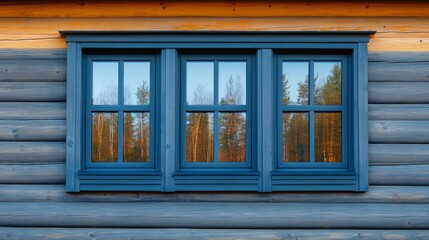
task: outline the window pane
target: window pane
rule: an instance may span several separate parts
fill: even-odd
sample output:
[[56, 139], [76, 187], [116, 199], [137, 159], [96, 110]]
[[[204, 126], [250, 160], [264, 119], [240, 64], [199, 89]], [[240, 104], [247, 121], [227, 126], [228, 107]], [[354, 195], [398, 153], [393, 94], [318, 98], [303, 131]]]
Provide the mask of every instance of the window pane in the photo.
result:
[[246, 113], [234, 112], [232, 113], [219, 113], [219, 162], [246, 162]]
[[315, 62], [314, 65], [315, 99], [315, 104], [322, 105], [341, 105], [341, 90], [342, 86], [341, 71], [341, 62]]
[[124, 125], [123, 144], [124, 162], [150, 162], [150, 132], [149, 117], [149, 113], [131, 112], [124, 112]]
[[92, 129], [91, 138], [92, 136], [91, 145], [91, 162], [118, 162], [118, 113], [108, 112], [110, 113], [92, 113]]
[[282, 101], [283, 105], [309, 105], [309, 80], [309, 62], [292, 62], [286, 61], [288, 62], [283, 62], [282, 83]]
[[321, 113], [315, 112], [315, 162], [342, 162], [342, 133], [341, 112], [325, 112]]
[[240, 62], [219, 62], [219, 104], [224, 105], [235, 105], [246, 104], [246, 62], [242, 61]]
[[213, 125], [213, 113], [207, 113], [195, 112], [193, 113], [187, 113], [186, 145], [186, 162], [214, 162]]
[[309, 112], [284, 112], [282, 118], [283, 116], [283, 162], [309, 162]]
[[118, 105], [118, 62], [109, 62], [93, 61], [93, 69], [92, 104], [95, 105]]
[[150, 98], [150, 62], [146, 61], [147, 62], [124, 62], [124, 104], [129, 105], [138, 105], [149, 104]]
[[194, 105], [213, 105], [214, 87], [214, 62], [196, 62], [188, 61], [186, 67], [186, 82], [187, 100], [187, 104]]

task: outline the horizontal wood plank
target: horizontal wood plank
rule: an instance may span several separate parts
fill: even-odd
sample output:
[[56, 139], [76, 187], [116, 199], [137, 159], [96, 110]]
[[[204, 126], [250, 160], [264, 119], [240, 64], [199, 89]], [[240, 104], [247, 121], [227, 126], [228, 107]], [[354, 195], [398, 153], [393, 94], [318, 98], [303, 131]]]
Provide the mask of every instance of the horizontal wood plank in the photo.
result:
[[45, 163], [65, 163], [65, 154], [66, 148], [64, 142], [14, 142], [0, 141], [0, 164], [9, 163], [9, 164], [26, 163], [32, 163], [36, 164]]
[[100, 229], [88, 228], [29, 228], [7, 227], [0, 227], [0, 238], [11, 240], [32, 240], [36, 239], [41, 240], [69, 240], [94, 239], [101, 239], [105, 240], [118, 239], [149, 240], [157, 239], [170, 240], [212, 240], [216, 239], [231, 240], [243, 239], [254, 240], [331, 240], [356, 239], [374, 240], [387, 239], [399, 239], [404, 240], [429, 239], [429, 230], [329, 230], [323, 229], [313, 230], [267, 230], [245, 229], [130, 229], [104, 228]]
[[[11, 164], [16, 163], [28, 163], [37, 164], [50, 162], [52, 163], [65, 162], [65, 142], [32, 142], [14, 141], [10, 142], [6, 141], [2, 141], [0, 144], [0, 163], [7, 163]], [[374, 166], [377, 165], [414, 165], [429, 164], [429, 144], [369, 144], [369, 164]]]
[[368, 113], [369, 120], [429, 120], [429, 104], [369, 104], [369, 108]]
[[[32, 164], [65, 162], [65, 142], [48, 142], [38, 141], [34, 142], [12, 141], [0, 141], [0, 163], [7, 163], [11, 164], [16, 163], [32, 163]], [[429, 164], [429, 144], [369, 144], [369, 161], [370, 165], [414, 165]]]
[[325, 17], [321, 18], [305, 17], [299, 17], [299, 24], [296, 24], [297, 19], [293, 17], [242, 17], [238, 18], [224, 17], [197, 17], [175, 18], [170, 17], [134, 18], [127, 17], [121, 18], [22, 18], [1, 18], [4, 24], [0, 25], [0, 48], [66, 48], [66, 41], [58, 34], [59, 30], [148, 30], [223, 30], [227, 31], [234, 30], [277, 31], [340, 31], [373, 30], [378, 31], [371, 39], [369, 46], [370, 52], [416, 52], [429, 51], [429, 22], [427, 18], [399, 18], [395, 17], [387, 18], [375, 18]]
[[408, 82], [429, 81], [429, 70], [428, 66], [429, 64], [429, 60], [424, 62], [370, 62], [368, 66], [368, 77], [369, 81], [377, 81], [404, 82]]
[[9, 60], [15, 61], [20, 60], [24, 61], [33, 60], [55, 60], [64, 62], [66, 59], [66, 50], [64, 49], [35, 49], [37, 50], [31, 49], [17, 49], [11, 48], [13, 49], [0, 49], [0, 58], [2, 61], [6, 60], [11, 61]]
[[393, 51], [391, 52], [370, 52], [368, 55], [368, 61], [371, 62], [389, 62], [395, 63], [416, 62], [429, 62], [429, 52], [399, 52]]
[[43, 1], [38, 3], [26, 2], [5, 2], [0, 5], [0, 15], [6, 17], [168, 17], [189, 17], [193, 16], [212, 17], [263, 17], [267, 16], [278, 17], [283, 17], [287, 16], [300, 17], [308, 16], [313, 17], [403, 17], [428, 17], [429, 15], [426, 10], [429, 6], [429, 4], [421, 2], [405, 1], [398, 1], [386, 3], [381, 1], [337, 2], [333, 3], [329, 2], [309, 1], [305, 2], [295, 1], [239, 1], [235, 2], [217, 1], [208, 1], [200, 2], [190, 1], [146, 2], [125, 1], [120, 3], [117, 2], [105, 1], [88, 0], [83, 3], [66, 1], [62, 2], [54, 1]]
[[19, 141], [65, 141], [66, 135], [66, 124], [65, 120], [0, 120], [0, 141], [10, 141], [14, 140]]
[[369, 144], [369, 159], [370, 165], [404, 165], [425, 164], [429, 164], [429, 144]]
[[[65, 183], [65, 164], [43, 164], [25, 165], [21, 164], [11, 165], [6, 164], [2, 165], [0, 163], [0, 184], [5, 183], [36, 184], [34, 183], [53, 184], [61, 184]], [[402, 165], [398, 166], [371, 166], [369, 172], [369, 183], [376, 185], [421, 186], [429, 186], [429, 165]]]
[[0, 102], [0, 120], [66, 120], [66, 104], [63, 102]]
[[0, 101], [9, 102], [64, 102], [66, 99], [66, 82], [0, 82]]
[[65, 183], [65, 163], [59, 164], [34, 164], [36, 165], [28, 164], [0, 164], [0, 184], [9, 183], [23, 184], [27, 183], [36, 184], [61, 184]]
[[429, 103], [429, 82], [370, 82], [368, 87], [368, 91], [369, 103], [380, 103], [413, 104], [425, 104]]
[[35, 60], [2, 60], [0, 56], [0, 81], [40, 81], [44, 82], [49, 81], [57, 81], [64, 82], [66, 79], [66, 63], [65, 58], [61, 59]]
[[[346, 31], [373, 30], [378, 32], [371, 38], [382, 41], [399, 38], [417, 39], [415, 38], [428, 38], [427, 34], [429, 25], [428, 20], [429, 16], [425, 18], [416, 18], [412, 16], [407, 18], [388, 17], [384, 18], [361, 17], [351, 18], [347, 16], [343, 17], [325, 17], [321, 18], [305, 17], [299, 17], [299, 24], [296, 23], [297, 17], [255, 17], [255, 16], [235, 18], [227, 17], [193, 17], [179, 18], [163, 16], [164, 17], [150, 17], [134, 18], [130, 16], [126, 16], [119, 18], [98, 17], [96, 18], [70, 18], [66, 17], [46, 18], [27, 18], [22, 16], [19, 18], [2, 18], [4, 24], [0, 25], [0, 39], [5, 41], [10, 40], [23, 40], [31, 41], [30, 38], [35, 38], [47, 40], [60, 37], [58, 30], [135, 30], [139, 31], [146, 30], [238, 30], [283, 31]], [[15, 32], [10, 30], [15, 28]]]
[[429, 165], [403, 165], [399, 166], [371, 166], [369, 169], [369, 180], [370, 184], [375, 185], [387, 185], [410, 186], [429, 186]]
[[277, 203], [168, 203], [161, 202], [145, 203], [88, 203], [18, 202], [5, 202], [0, 205], [0, 225], [14, 227], [98, 227], [161, 228], [237, 228], [270, 229], [317, 228], [346, 229], [429, 229], [429, 204], [363, 204]]
[[83, 192], [74, 194], [66, 193], [64, 185], [46, 185], [4, 184], [0, 184], [0, 202], [42, 202], [46, 201], [53, 202], [156, 202], [234, 202], [241, 203], [250, 202], [301, 203], [410, 203], [429, 204], [429, 187], [425, 186], [370, 186], [369, 191], [364, 193], [346, 192], [294, 192], [256, 193], [249, 192], [245, 193], [241, 192], [185, 192], [167, 193], [145, 192]]
[[429, 143], [429, 121], [390, 121], [371, 120], [369, 123], [369, 142], [372, 143]]

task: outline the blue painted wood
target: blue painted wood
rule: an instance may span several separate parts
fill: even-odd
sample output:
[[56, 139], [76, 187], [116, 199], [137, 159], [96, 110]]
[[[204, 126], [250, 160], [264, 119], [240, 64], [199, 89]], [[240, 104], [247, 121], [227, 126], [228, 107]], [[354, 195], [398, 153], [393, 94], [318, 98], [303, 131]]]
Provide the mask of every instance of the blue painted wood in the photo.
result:
[[77, 174], [81, 166], [81, 137], [79, 133], [81, 132], [81, 110], [79, 106], [82, 104], [79, 90], [81, 85], [79, 79], [80, 68], [79, 63], [81, 63], [81, 59], [78, 59], [78, 55], [80, 55], [76, 48], [76, 43], [70, 42], [72, 43], [68, 43], [67, 54], [67, 103], [66, 126], [67, 124], [66, 137], [66, 192], [79, 192], [79, 181]]
[[376, 33], [373, 31], [326, 31], [322, 32], [318, 31], [302, 31], [298, 32], [272, 31], [273, 32], [265, 31], [264, 32], [258, 31], [238, 31], [176, 31], [61, 31], [60, 33], [65, 36], [67, 42], [133, 42], [142, 43], [146, 42], [153, 43], [174, 43], [189, 42], [190, 38], [194, 42], [202, 42], [209, 43], [213, 42], [220, 43], [302, 43], [348, 42], [350, 43], [363, 42], [368, 42], [369, 34]]
[[273, 94], [274, 90], [274, 82], [273, 71], [274, 57], [272, 49], [262, 49], [258, 51], [258, 69], [260, 72], [258, 75], [258, 93], [257, 97], [258, 101], [257, 109], [258, 113], [258, 128], [257, 132], [258, 136], [258, 141], [257, 145], [259, 146], [258, 159], [260, 163], [259, 170], [261, 172], [260, 185], [260, 191], [265, 192], [271, 192], [271, 179], [270, 175], [273, 168], [275, 146], [273, 133], [277, 131], [274, 124], [275, 120], [274, 110], [273, 106], [275, 102], [274, 100], [275, 94]]
[[[219, 61], [245, 61], [247, 73], [253, 68], [250, 55], [246, 54], [234, 54], [230, 53], [226, 54], [183, 54], [181, 57], [181, 71], [180, 75], [181, 79], [180, 87], [181, 91], [181, 146], [181, 161], [180, 165], [181, 169], [193, 169], [196, 171], [205, 171], [210, 168], [215, 168], [227, 170], [231, 168], [237, 168], [248, 169], [251, 167], [252, 159], [250, 148], [251, 137], [251, 131], [248, 131], [250, 134], [246, 134], [247, 149], [247, 161], [244, 163], [223, 163], [218, 161], [219, 139], [219, 116], [220, 112], [245, 112], [246, 116], [251, 114], [251, 102], [246, 100], [246, 105], [219, 105], [219, 93], [218, 89], [219, 83]], [[188, 112], [204, 112], [213, 114], [214, 122], [214, 163], [202, 162], [198, 162], [192, 163], [186, 162], [186, 120]], [[186, 104], [186, 67], [187, 61], [208, 61], [213, 62], [214, 68], [214, 93], [213, 104], [209, 105], [190, 105]], [[251, 74], [247, 74], [246, 83], [246, 99], [249, 95], [249, 91], [251, 91]], [[247, 122], [247, 129], [251, 129], [251, 122]]]
[[357, 114], [353, 117], [359, 122], [353, 125], [359, 129], [354, 129], [354, 134], [358, 135], [357, 138], [354, 138], [357, 143], [354, 148], [356, 152], [354, 156], [358, 174], [358, 182], [357, 191], [368, 191], [368, 171], [369, 173], [368, 164], [369, 153], [368, 146], [368, 60], [368, 48], [367, 44], [359, 43], [357, 51], [357, 62], [355, 68], [358, 75], [356, 81], [358, 85], [356, 90], [357, 94], [357, 99], [354, 113]]
[[[186, 191], [197, 190], [217, 191], [250, 190], [254, 191], [291, 190], [330, 190], [366, 191], [368, 183], [367, 159], [361, 161], [363, 155], [367, 155], [367, 124], [363, 119], [367, 120], [367, 95], [366, 90], [367, 62], [367, 44], [370, 32], [206, 32], [63, 32], [70, 46], [75, 48], [74, 65], [69, 65], [69, 71], [75, 71], [69, 77], [79, 81], [84, 76], [79, 68], [85, 66], [83, 53], [92, 50], [104, 51], [129, 49], [151, 51], [153, 59], [160, 66], [152, 70], [153, 74], [151, 86], [156, 86], [156, 93], [151, 95], [151, 107], [140, 111], [151, 111], [151, 156], [151, 172], [144, 171], [144, 176], [156, 172], [160, 174], [159, 182], [147, 182], [148, 186], [156, 186], [157, 191]], [[343, 130], [352, 125], [350, 137], [345, 130], [343, 137], [350, 140], [342, 144], [345, 150], [350, 143], [350, 152], [343, 151], [346, 161], [341, 164], [315, 168], [316, 163], [310, 163], [311, 172], [308, 168], [296, 165], [282, 172], [282, 163], [278, 161], [279, 143], [281, 132], [278, 127], [281, 120], [278, 114], [286, 110], [310, 112], [310, 124], [314, 124], [314, 112], [329, 111], [350, 112], [343, 119]], [[354, 84], [344, 88], [343, 97], [350, 94], [352, 99], [341, 106], [325, 106], [283, 107], [279, 101], [279, 92], [275, 92], [279, 66], [274, 59], [276, 55], [285, 55], [290, 51], [312, 57], [311, 61], [318, 60], [318, 56], [346, 56], [347, 60], [342, 61], [348, 75], [343, 77]], [[245, 165], [238, 163], [194, 163], [190, 164], [185, 162], [186, 124], [186, 111], [214, 112], [216, 131], [219, 112], [245, 111], [247, 118], [247, 155], [249, 159]], [[226, 60], [248, 60], [247, 99], [247, 106], [219, 106], [216, 100], [214, 106], [187, 106], [184, 100], [186, 95], [185, 76], [184, 68], [186, 60], [208, 60], [216, 62]], [[85, 185], [85, 190], [96, 190], [98, 183], [106, 189], [118, 190], [118, 186], [126, 186], [126, 180], [117, 178], [118, 174], [130, 173], [139, 164], [129, 164], [130, 168], [106, 170], [115, 165], [107, 164], [100, 174], [87, 170], [78, 175], [84, 177], [94, 174], [94, 178]], [[85, 108], [87, 113], [94, 111], [139, 111], [121, 106], [113, 109], [109, 106], [94, 106]], [[136, 180], [125, 189], [145, 190], [144, 183]], [[126, 55], [98, 55], [92, 54], [91, 57], [108, 57], [121, 61], [121, 57]], [[90, 86], [80, 86], [72, 89], [75, 92], [81, 90], [90, 93]], [[76, 173], [84, 169], [80, 166], [67, 171]], [[75, 136], [86, 136], [80, 127]], [[200, 49], [216, 49], [216, 55]], [[78, 153], [88, 153], [89, 145]], [[98, 165], [86, 165], [100, 171]], [[81, 105], [74, 105], [78, 111], [83, 110]], [[215, 137], [215, 149], [220, 145]], [[183, 53], [179, 65], [179, 53]], [[90, 138], [87, 128], [86, 139]], [[232, 48], [236, 54], [230, 55]], [[215, 75], [215, 85], [219, 79]], [[320, 178], [321, 175], [332, 179]], [[90, 115], [86, 114], [88, 123]], [[73, 120], [78, 122], [82, 117]], [[290, 176], [301, 176], [294, 179]], [[219, 54], [219, 48], [224, 49]], [[255, 59], [254, 66], [251, 59]]]
[[[130, 55], [122, 54], [87, 54], [86, 70], [86, 88], [85, 95], [87, 100], [85, 101], [86, 107], [86, 117], [85, 126], [86, 132], [85, 151], [86, 155], [85, 164], [85, 168], [130, 168], [132, 169], [137, 167], [142, 168], [146, 168], [152, 172], [154, 169], [156, 157], [155, 156], [156, 140], [155, 140], [157, 125], [155, 120], [156, 115], [155, 106], [156, 100], [157, 84], [155, 79], [156, 73], [155, 67], [156, 63], [156, 59], [155, 55], [141, 54], [134, 54]], [[91, 131], [92, 113], [95, 112], [114, 112], [118, 114], [118, 161], [114, 163], [95, 163], [91, 161]], [[150, 114], [150, 124], [151, 128], [150, 133], [150, 161], [146, 163], [141, 163], [123, 162], [123, 143], [124, 121], [124, 112], [146, 112]], [[141, 106], [125, 105], [124, 102], [124, 61], [150, 61], [150, 104]], [[105, 60], [118, 62], [118, 105], [92, 105], [89, 99], [92, 99], [92, 65], [94, 61], [107, 61]], [[82, 168], [83, 172], [86, 169]]]
[[175, 167], [179, 145], [177, 139], [178, 136], [176, 128], [177, 124], [176, 117], [179, 111], [176, 104], [177, 94], [176, 90], [179, 83], [176, 78], [177, 74], [178, 60], [177, 51], [174, 49], [164, 49], [161, 54], [161, 100], [160, 98], [161, 106], [161, 118], [161, 138], [160, 157], [163, 175], [163, 191], [170, 192], [174, 191], [175, 185], [173, 176], [175, 169]]

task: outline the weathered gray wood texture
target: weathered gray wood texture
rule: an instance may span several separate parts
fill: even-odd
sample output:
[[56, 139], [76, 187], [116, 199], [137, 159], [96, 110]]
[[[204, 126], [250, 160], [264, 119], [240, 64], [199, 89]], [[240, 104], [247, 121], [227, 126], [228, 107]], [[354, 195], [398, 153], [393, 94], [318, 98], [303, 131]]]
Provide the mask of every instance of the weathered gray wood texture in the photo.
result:
[[429, 204], [401, 204], [399, 209], [397, 204], [334, 204], [326, 203], [322, 205], [318, 203], [249, 203], [245, 204], [239, 203], [165, 203], [159, 202], [143, 203], [91, 203], [25, 202], [3, 202], [0, 207], [0, 226], [23, 227], [112, 227], [165, 228], [213, 228], [286, 229], [290, 228], [319, 229], [323, 228], [332, 229], [429, 229]]
[[267, 193], [219, 192], [183, 192], [169, 193], [147, 192], [92, 192], [70, 193], [65, 193], [65, 186], [61, 184], [54, 185], [50, 184], [0, 184], [0, 202], [43, 202], [47, 201], [58, 202], [134, 202], [228, 202], [242, 203], [253, 202], [278, 203], [378, 203], [401, 204], [408, 203], [429, 204], [429, 186], [371, 186], [368, 192], [363, 193], [347, 192], [277, 192]]
[[[32, 227], [41, 226], [49, 228], [0, 228], [0, 239], [114, 239], [118, 238], [151, 239], [162, 236], [166, 239], [283, 239], [429, 239], [427, 230], [337, 230], [342, 229], [429, 229], [429, 53], [370, 53], [369, 58], [369, 137], [370, 187], [368, 193], [332, 192], [244, 193], [200, 193], [90, 192], [74, 194], [65, 193], [65, 142], [66, 57], [65, 50], [24, 50], [0, 49], [0, 203], [0, 226]], [[158, 230], [154, 229], [91, 229], [73, 227], [157, 227], [215, 228], [211, 230], [183, 229]], [[318, 230], [250, 230], [242, 228], [304, 228], [320, 229]], [[217, 228], [240, 228], [244, 231], [222, 230]], [[335, 230], [319, 230], [329, 228]]]
[[[64, 184], [65, 178], [65, 163], [48, 163], [44, 164], [0, 164], [0, 184], [5, 183], [24, 183], [29, 184], [33, 183], [52, 184], [58, 184], [56, 183]], [[429, 186], [429, 165], [398, 165], [394, 166], [371, 166], [369, 172], [369, 183], [377, 185], [421, 186]]]
[[66, 98], [66, 82], [0, 82], [0, 101], [5, 102], [64, 102]]
[[4, 164], [7, 163], [11, 164], [24, 163], [31, 163], [35, 164], [44, 163], [53, 163], [57, 162], [64, 163], [65, 161], [65, 142], [59, 142], [31, 141], [27, 142], [21, 141], [0, 141], [0, 164]]
[[20, 141], [65, 141], [66, 131], [66, 127], [65, 120], [0, 120], [0, 141], [11, 141], [15, 140]]
[[0, 102], [0, 120], [66, 120], [66, 104], [63, 102]]
[[324, 229], [308, 230], [273, 230], [239, 229], [181, 229], [177, 228], [169, 229], [118, 229], [108, 228], [96, 229], [74, 228], [24, 228], [4, 227], [0, 229], [0, 239], [11, 240], [32, 240], [36, 239], [41, 240], [90, 240], [94, 239], [101, 240], [127, 239], [138, 240], [151, 240], [155, 239], [170, 240], [239, 240], [320, 240], [335, 240], [354, 239], [377, 240], [389, 240], [393, 239], [408, 240], [425, 240], [429, 238], [429, 230], [328, 230]]

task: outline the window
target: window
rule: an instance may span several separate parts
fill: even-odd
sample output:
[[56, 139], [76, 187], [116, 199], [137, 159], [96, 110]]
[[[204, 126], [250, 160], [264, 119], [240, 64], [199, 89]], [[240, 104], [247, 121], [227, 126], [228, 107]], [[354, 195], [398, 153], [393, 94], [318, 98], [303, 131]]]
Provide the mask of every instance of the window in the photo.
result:
[[367, 96], [367, 44], [370, 32], [327, 32], [323, 33], [245, 32], [62, 32], [68, 43], [67, 132], [67, 192], [90, 191], [261, 191], [366, 191], [368, 183]]

